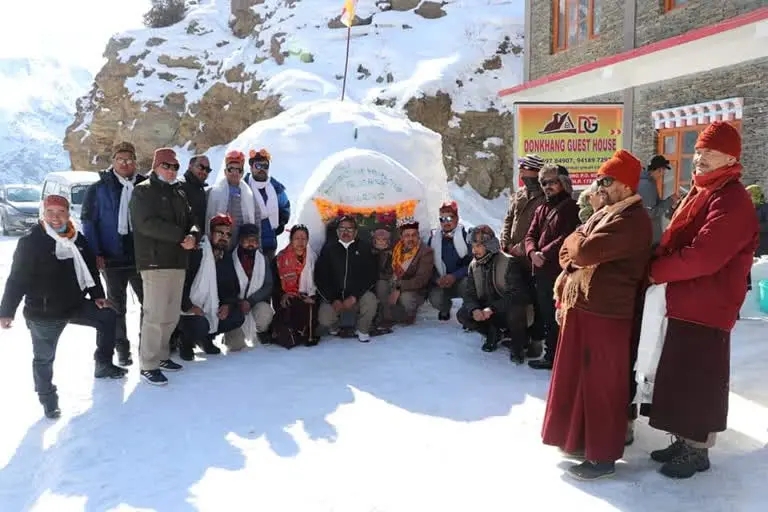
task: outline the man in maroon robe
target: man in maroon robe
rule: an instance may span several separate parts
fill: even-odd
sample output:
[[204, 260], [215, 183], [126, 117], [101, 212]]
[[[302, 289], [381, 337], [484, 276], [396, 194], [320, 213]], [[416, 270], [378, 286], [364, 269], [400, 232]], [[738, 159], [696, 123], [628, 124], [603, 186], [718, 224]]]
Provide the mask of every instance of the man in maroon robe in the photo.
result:
[[625, 440], [630, 374], [630, 357], [637, 292], [645, 280], [652, 242], [651, 220], [636, 192], [642, 167], [640, 160], [621, 149], [598, 169], [598, 191], [606, 206], [565, 239], [559, 255], [562, 272], [555, 285], [557, 314], [561, 329], [542, 431], [543, 442], [571, 454], [584, 455], [585, 461], [568, 469], [568, 474], [579, 479], [590, 480], [614, 474], [616, 460], [622, 457]]

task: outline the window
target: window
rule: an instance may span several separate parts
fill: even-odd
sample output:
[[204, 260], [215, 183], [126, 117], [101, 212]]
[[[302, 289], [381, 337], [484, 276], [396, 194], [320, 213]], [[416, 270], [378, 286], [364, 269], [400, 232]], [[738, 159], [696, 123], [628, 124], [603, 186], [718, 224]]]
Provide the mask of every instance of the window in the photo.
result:
[[594, 37], [600, 33], [600, 25], [602, 14], [602, 0], [553, 0], [553, 51], [561, 51], [577, 45]]
[[664, 8], [665, 12], [680, 7], [687, 5], [689, 2], [689, 0], [664, 0]]
[[[665, 172], [663, 182], [658, 183], [660, 197], [665, 198], [679, 192], [680, 188], [689, 189], [693, 173], [693, 165], [692, 161], [695, 150], [695, 144], [700, 132], [706, 128], [706, 124], [666, 129], [659, 129], [658, 134], [657, 152], [669, 160], [672, 170]], [[741, 121], [729, 121], [734, 127], [741, 131]]]

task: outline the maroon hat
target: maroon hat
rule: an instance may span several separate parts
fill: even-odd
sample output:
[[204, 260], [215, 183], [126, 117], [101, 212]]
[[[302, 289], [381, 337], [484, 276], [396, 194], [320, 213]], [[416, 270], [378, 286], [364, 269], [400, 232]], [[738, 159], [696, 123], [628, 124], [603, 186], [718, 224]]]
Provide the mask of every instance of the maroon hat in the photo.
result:
[[44, 200], [44, 208], [51, 206], [59, 206], [69, 210], [69, 202], [67, 198], [63, 196], [59, 195], [52, 194], [47, 196]]
[[177, 171], [179, 167], [179, 163], [176, 157], [176, 154], [174, 150], [170, 148], [160, 148], [155, 150], [152, 165], [152, 170], [159, 166], [165, 164], [176, 166]]

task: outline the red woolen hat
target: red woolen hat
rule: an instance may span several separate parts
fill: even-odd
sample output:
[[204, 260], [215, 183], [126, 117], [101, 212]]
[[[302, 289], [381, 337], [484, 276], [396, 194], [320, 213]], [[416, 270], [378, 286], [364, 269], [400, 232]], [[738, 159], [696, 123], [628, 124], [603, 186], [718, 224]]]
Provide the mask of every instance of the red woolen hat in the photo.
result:
[[633, 192], [637, 191], [642, 170], [642, 163], [633, 155], [627, 151], [622, 149], [615, 152], [611, 158], [602, 164], [597, 173], [600, 176], [607, 176], [612, 177], [631, 188]]
[[235, 150], [228, 152], [225, 157], [225, 165], [228, 165], [232, 163], [241, 165], [244, 165], [245, 161], [245, 156], [242, 152]]
[[155, 150], [152, 165], [152, 169], [154, 169], [162, 164], [176, 165], [178, 170], [179, 163], [177, 159], [176, 154], [174, 150], [170, 148], [160, 148]]
[[220, 225], [231, 226], [233, 225], [233, 218], [229, 214], [221, 213], [214, 216], [210, 221], [210, 225], [211, 231], [215, 227]]
[[732, 156], [738, 160], [741, 155], [742, 143], [740, 134], [738, 130], [728, 123], [723, 121], [715, 121], [699, 134], [695, 147], [697, 149], [705, 148], [723, 153]]
[[457, 201], [446, 201], [441, 204], [439, 211], [443, 212], [444, 211], [449, 211], [458, 216], [458, 206], [456, 202]]
[[58, 195], [50, 195], [45, 198], [44, 203], [44, 208], [51, 206], [59, 206], [64, 208], [69, 209], [69, 201], [64, 196]]

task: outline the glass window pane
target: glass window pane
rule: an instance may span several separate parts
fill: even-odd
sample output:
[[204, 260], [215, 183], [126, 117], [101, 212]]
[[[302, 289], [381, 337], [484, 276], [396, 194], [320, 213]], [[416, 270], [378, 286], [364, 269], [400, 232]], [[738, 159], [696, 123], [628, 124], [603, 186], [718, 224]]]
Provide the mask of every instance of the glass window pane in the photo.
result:
[[558, 19], [558, 36], [557, 47], [561, 49], [566, 47], [566, 25], [567, 21], [566, 16], [566, 0], [559, 0]]
[[676, 154], [676, 150], [677, 138], [676, 134], [672, 134], [674, 135], [669, 135], [664, 137], [663, 144], [663, 153], [667, 155], [671, 155]]
[[695, 144], [699, 134], [698, 130], [692, 130], [683, 132], [682, 141], [682, 147], [681, 154], [692, 155], [695, 151]]
[[682, 158], [680, 165], [680, 176], [679, 185], [688, 189], [692, 178], [693, 166], [692, 158]]
[[670, 165], [672, 169], [665, 171], [663, 177], [662, 198], [666, 198], [675, 193], [676, 189], [676, 180], [678, 164], [676, 161], [670, 161]]
[[598, 35], [600, 32], [600, 27], [602, 16], [602, 0], [593, 0], [593, 9], [592, 14], [593, 18], [592, 25], [592, 35]]
[[589, 15], [590, 17], [589, 6], [590, 0], [578, 0], [578, 33], [577, 38], [579, 41], [583, 41], [587, 40], [588, 36], [589, 28]]
[[567, 29], [568, 35], [568, 44], [569, 46], [577, 44], [578, 12], [578, 0], [570, 0], [568, 3], [568, 25]]

